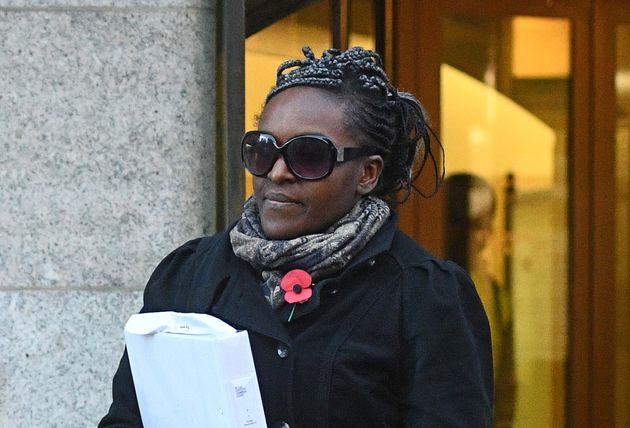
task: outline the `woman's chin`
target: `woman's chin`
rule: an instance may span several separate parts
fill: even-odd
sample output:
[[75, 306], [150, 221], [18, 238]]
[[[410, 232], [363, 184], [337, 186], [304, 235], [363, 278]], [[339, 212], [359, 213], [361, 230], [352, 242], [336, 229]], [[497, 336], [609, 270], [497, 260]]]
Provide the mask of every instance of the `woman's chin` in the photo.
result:
[[293, 239], [300, 236], [304, 234], [301, 231], [299, 227], [286, 219], [282, 221], [268, 221], [262, 220], [262, 225], [263, 231], [267, 237], [272, 240], [286, 240]]
[[261, 219], [261, 225], [266, 237], [272, 240], [288, 240], [297, 238], [303, 236], [323, 232], [326, 228], [316, 228], [300, 222], [294, 217], [284, 217], [286, 218]]

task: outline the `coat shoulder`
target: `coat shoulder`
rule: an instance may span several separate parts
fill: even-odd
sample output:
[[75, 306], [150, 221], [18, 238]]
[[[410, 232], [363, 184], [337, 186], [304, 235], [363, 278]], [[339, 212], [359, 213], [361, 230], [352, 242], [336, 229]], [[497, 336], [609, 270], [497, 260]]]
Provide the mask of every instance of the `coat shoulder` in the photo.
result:
[[419, 243], [400, 230], [395, 232], [390, 251], [391, 255], [398, 261], [402, 269], [417, 267], [433, 267], [441, 270], [453, 272], [464, 272], [458, 265], [451, 261], [443, 259], [431, 253], [427, 250]]
[[397, 232], [392, 243], [390, 254], [396, 261], [400, 269], [402, 281], [403, 299], [416, 302], [420, 300], [447, 299], [442, 302], [457, 303], [464, 293], [475, 300], [476, 293], [474, 284], [466, 271], [454, 262], [440, 258], [427, 251], [424, 247], [402, 232]]
[[229, 257], [229, 235], [223, 232], [212, 236], [196, 238], [185, 243], [173, 251], [161, 261], [151, 276], [144, 291], [144, 301], [143, 312], [155, 312], [163, 310], [175, 310], [184, 311], [188, 305], [188, 299], [191, 289], [195, 286], [201, 266], [207, 264], [208, 260], [215, 261]]

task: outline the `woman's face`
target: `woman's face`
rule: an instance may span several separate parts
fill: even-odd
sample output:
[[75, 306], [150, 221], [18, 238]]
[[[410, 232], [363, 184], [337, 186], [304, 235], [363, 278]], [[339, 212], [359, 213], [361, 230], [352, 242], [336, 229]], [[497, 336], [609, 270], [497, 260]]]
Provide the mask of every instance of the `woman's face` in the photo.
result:
[[[271, 170], [266, 176], [253, 178], [253, 188], [260, 215], [263, 230], [270, 239], [289, 239], [308, 234], [322, 232], [352, 209], [359, 199], [373, 189], [382, 169], [382, 161], [380, 156], [370, 156], [336, 164], [331, 174], [322, 179], [314, 181], [301, 180], [293, 175], [288, 168], [283, 158], [279, 157]], [[276, 94], [265, 107], [260, 118], [259, 130], [274, 135], [281, 146], [289, 139], [303, 134], [316, 134], [328, 137], [337, 147], [359, 147], [353, 137], [345, 129], [341, 102], [333, 94], [321, 89], [306, 87], [293, 87]]]

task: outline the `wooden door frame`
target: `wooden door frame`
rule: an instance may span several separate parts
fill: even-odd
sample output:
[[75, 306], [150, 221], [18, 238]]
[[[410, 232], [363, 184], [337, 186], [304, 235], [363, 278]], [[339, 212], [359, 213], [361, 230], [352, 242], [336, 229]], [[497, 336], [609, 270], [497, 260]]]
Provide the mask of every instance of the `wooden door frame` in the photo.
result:
[[[214, 191], [216, 199], [215, 226], [217, 231], [225, 230], [240, 217], [242, 211], [245, 180], [240, 155], [240, 140], [244, 131], [245, 102], [244, 91], [245, 82], [244, 63], [245, 37], [245, 7], [244, 0], [235, 0], [228, 2], [219, 2], [217, 8], [217, 29], [215, 71], [216, 75], [215, 89], [216, 93], [215, 116], [216, 122], [215, 157], [215, 186]], [[216, 231], [205, 230], [204, 233], [210, 234]]]
[[593, 196], [593, 233], [595, 237], [593, 251], [593, 324], [592, 349], [595, 371], [593, 378], [593, 396], [598, 398], [593, 402], [594, 426], [615, 426], [615, 387], [616, 319], [615, 296], [616, 290], [615, 275], [616, 269], [615, 250], [615, 192], [616, 180], [615, 161], [616, 95], [615, 82], [616, 60], [616, 30], [619, 24], [630, 24], [630, 3], [626, 0], [594, 0], [594, 53], [593, 57], [594, 83], [593, 93], [591, 98], [594, 117], [593, 162], [594, 168], [592, 176]]
[[[609, 374], [599, 372], [609, 359], [594, 349], [594, 343], [603, 340], [594, 336], [609, 323], [594, 322], [599, 312], [592, 310], [594, 301], [604, 305], [608, 297], [607, 291], [595, 291], [594, 285], [602, 273], [593, 267], [597, 259], [603, 271], [608, 265], [594, 255], [595, 245], [594, 236], [598, 236], [598, 246], [610, 240], [603, 224], [605, 218], [595, 221], [597, 201], [605, 211], [606, 201], [600, 201], [594, 191], [597, 184], [593, 178], [598, 169], [593, 163], [594, 155], [593, 97], [592, 30], [593, 13], [592, 0], [558, 0], [536, 1], [507, 0], [490, 2], [483, 0], [448, 0], [437, 2], [410, 0], [397, 0], [395, 4], [394, 23], [394, 47], [395, 80], [397, 85], [418, 95], [433, 119], [433, 129], [439, 134], [440, 103], [441, 17], [453, 13], [487, 16], [524, 15], [569, 18], [573, 24], [572, 53], [573, 80], [571, 85], [570, 132], [568, 164], [569, 284], [569, 343], [567, 367], [567, 424], [572, 427], [611, 426], [602, 424], [611, 412], [609, 405], [598, 394]], [[442, 242], [443, 229], [440, 196], [428, 201], [415, 196], [400, 211], [401, 227], [430, 250], [443, 255]], [[606, 232], [605, 241], [599, 241], [601, 231]]]

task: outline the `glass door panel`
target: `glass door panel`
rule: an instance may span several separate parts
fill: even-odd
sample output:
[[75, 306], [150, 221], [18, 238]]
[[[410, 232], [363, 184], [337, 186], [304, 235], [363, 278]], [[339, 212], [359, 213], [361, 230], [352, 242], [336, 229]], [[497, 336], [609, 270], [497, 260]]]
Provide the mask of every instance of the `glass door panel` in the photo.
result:
[[366, 49], [376, 50], [376, 17], [375, 4], [374, 0], [349, 0], [349, 24], [348, 47], [360, 46]]
[[471, 273], [490, 319], [495, 359], [495, 427], [556, 427], [565, 425], [568, 295], [567, 156], [569, 117], [571, 26], [568, 19], [518, 16], [501, 18], [454, 15], [443, 19], [441, 31], [444, 43], [441, 70], [441, 136], [446, 152], [447, 177], [444, 185], [445, 256], [458, 262]]
[[617, 427], [630, 427], [630, 406], [629, 402], [630, 392], [630, 236], [630, 220], [629, 197], [630, 177], [629, 173], [630, 157], [630, 25], [622, 25], [617, 28], [616, 35], [616, 61], [615, 84], [617, 105], [615, 158], [616, 158], [616, 192], [615, 198], [616, 204], [615, 211], [616, 241], [615, 245], [616, 269], [615, 279], [616, 311], [615, 321], [616, 327], [615, 390], [616, 394], [615, 407]]

